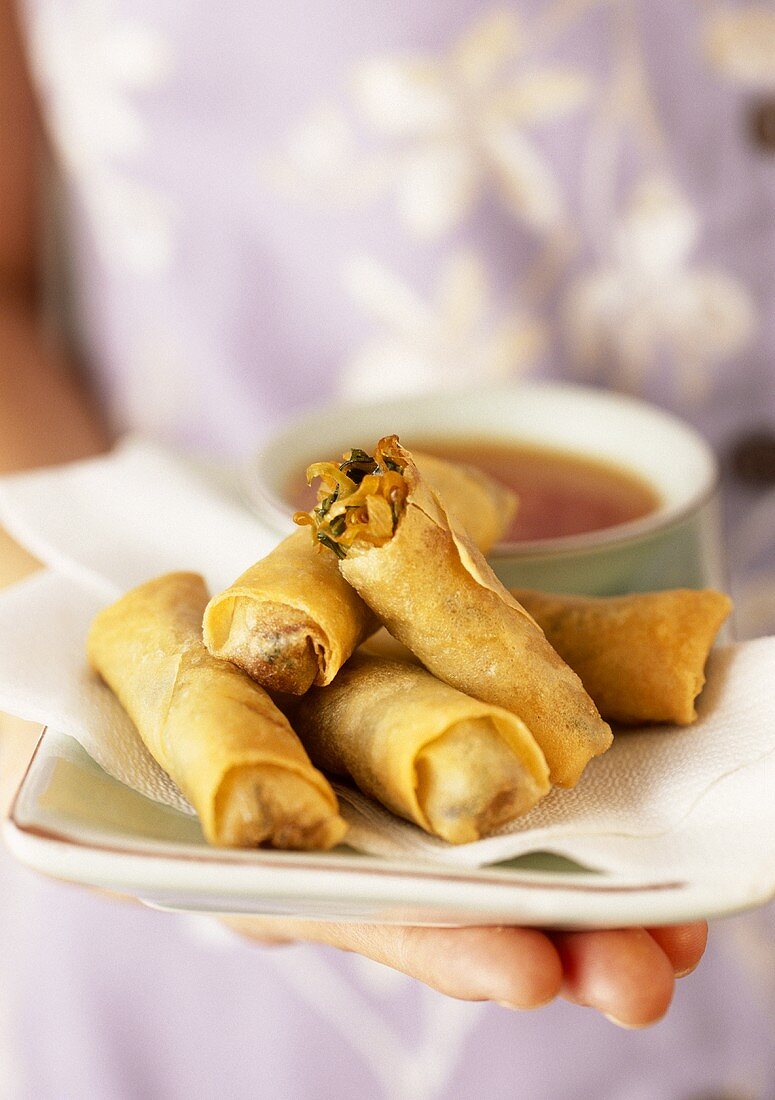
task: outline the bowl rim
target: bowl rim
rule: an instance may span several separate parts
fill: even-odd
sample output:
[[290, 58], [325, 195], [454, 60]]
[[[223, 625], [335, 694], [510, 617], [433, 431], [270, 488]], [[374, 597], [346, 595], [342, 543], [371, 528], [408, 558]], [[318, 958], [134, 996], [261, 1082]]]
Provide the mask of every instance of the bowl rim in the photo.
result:
[[[640, 518], [594, 531], [549, 538], [496, 543], [486, 555], [493, 560], [519, 560], [581, 554], [617, 547], [648, 539], [681, 524], [708, 504], [718, 494], [721, 476], [719, 462], [708, 441], [688, 422], [658, 406], [626, 394], [578, 384], [547, 380], [496, 386], [441, 391], [422, 395], [424, 400], [465, 401], [467, 395], [475, 394], [478, 400], [506, 398], [512, 401], [517, 394], [556, 393], [559, 397], [603, 402], [611, 406], [647, 414], [660, 420], [671, 430], [680, 432], [696, 449], [706, 464], [704, 476], [689, 500], [681, 505], [660, 504], [655, 510]], [[250, 508], [275, 530], [289, 532], [293, 530], [289, 503], [266, 483], [263, 468], [270, 457], [292, 436], [313, 436], [315, 424], [346, 413], [375, 415], [381, 408], [411, 400], [411, 396], [365, 402], [330, 401], [316, 409], [308, 408], [287, 417], [244, 465], [242, 483], [243, 493]], [[559, 447], [547, 440], [547, 449], [598, 461], [607, 461], [600, 456], [573, 446]], [[494, 443], [521, 442], [518, 432], [509, 437], [502, 431], [491, 436]], [[426, 434], [465, 439], [465, 433], [455, 429], [440, 434], [436, 425]], [[625, 461], [621, 466], [642, 479], [647, 476]], [[475, 436], [475, 427], [467, 438]]]

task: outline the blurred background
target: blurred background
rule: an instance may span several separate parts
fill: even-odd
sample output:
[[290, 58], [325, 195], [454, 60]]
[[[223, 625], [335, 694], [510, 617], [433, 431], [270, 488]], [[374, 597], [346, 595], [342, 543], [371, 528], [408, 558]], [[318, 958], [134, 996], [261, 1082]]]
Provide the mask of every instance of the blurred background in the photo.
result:
[[[728, 559], [739, 637], [775, 632], [775, 8], [725, 0], [442, 0], [381, 2], [277, 0], [228, 6], [167, 0], [0, 0], [0, 458], [5, 471], [95, 453], [129, 428], [219, 461], [244, 459], [290, 414], [324, 400], [404, 395], [413, 402], [440, 388], [548, 377], [579, 381], [640, 396], [687, 419], [709, 439], [722, 461]], [[308, 1038], [293, 1075], [278, 1063], [268, 1073], [278, 1095], [409, 1096], [499, 1096], [700, 1099], [774, 1096], [772, 911], [719, 923], [707, 963], [680, 991], [669, 1018], [646, 1035], [626, 1036], [564, 1004], [523, 1020], [495, 1008], [454, 1004], [370, 963], [300, 947], [273, 954], [202, 934], [202, 925], [124, 908], [34, 879], [1, 855], [0, 868], [0, 1095], [11, 1097], [243, 1096], [269, 1056], [249, 1023], [259, 1018], [275, 1049]], [[1, 748], [8, 788], [32, 736], [7, 719]], [[7, 582], [34, 565], [3, 536], [1, 573]], [[328, 1081], [315, 1028], [339, 1052], [340, 1071]], [[381, 1045], [358, 1035], [358, 1022], [374, 1018]]]

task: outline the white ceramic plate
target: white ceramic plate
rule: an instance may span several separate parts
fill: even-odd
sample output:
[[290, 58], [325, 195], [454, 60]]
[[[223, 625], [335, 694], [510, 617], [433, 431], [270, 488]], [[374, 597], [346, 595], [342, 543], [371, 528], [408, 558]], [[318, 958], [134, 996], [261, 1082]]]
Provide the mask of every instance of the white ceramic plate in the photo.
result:
[[536, 854], [479, 870], [460, 870], [417, 863], [398, 863], [360, 855], [343, 847], [332, 853], [239, 852], [216, 849], [205, 844], [197, 820], [142, 797], [105, 773], [73, 739], [49, 730], [41, 740], [5, 826], [6, 841], [15, 855], [30, 868], [58, 878], [122, 892], [155, 907], [190, 911], [296, 915], [308, 918], [432, 924], [491, 924], [512, 923], [577, 928], [670, 923], [734, 912], [767, 900], [742, 891], [721, 896], [712, 881], [676, 881], [661, 875], [656, 865], [650, 882], [629, 882], [595, 872], [550, 853]]

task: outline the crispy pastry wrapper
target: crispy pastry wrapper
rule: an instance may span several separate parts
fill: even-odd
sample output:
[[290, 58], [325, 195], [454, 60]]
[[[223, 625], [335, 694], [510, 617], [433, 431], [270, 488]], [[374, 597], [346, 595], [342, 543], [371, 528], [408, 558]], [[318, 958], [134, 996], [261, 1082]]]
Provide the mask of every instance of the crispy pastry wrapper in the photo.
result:
[[340, 840], [346, 829], [331, 785], [311, 763], [295, 732], [264, 690], [233, 665], [213, 658], [201, 643], [201, 619], [208, 595], [202, 578], [196, 574], [174, 572], [141, 585], [98, 614], [89, 633], [87, 647], [90, 663], [118, 696], [152, 755], [177, 783], [197, 811], [209, 842], [242, 848], [266, 844], [284, 848], [329, 848]]
[[518, 498], [511, 489], [473, 467], [448, 461], [425, 453], [413, 452], [413, 459], [423, 478], [433, 489], [457, 527], [462, 528], [482, 553], [486, 554], [505, 534], [518, 508]]
[[[208, 604], [203, 621], [204, 643], [212, 655], [230, 660], [268, 690], [301, 695], [313, 685], [328, 685], [355, 648], [380, 625], [356, 591], [343, 579], [331, 554], [314, 545], [309, 530], [301, 529], [281, 542], [267, 557], [258, 562]], [[424, 456], [433, 476], [443, 483], [445, 494], [453, 499], [454, 507], [470, 519], [476, 540], [487, 548], [503, 534], [516, 508], [516, 498], [508, 489], [468, 468], [461, 469], [433, 456]]]
[[402, 643], [393, 637], [383, 626], [375, 634], [371, 636], [360, 646], [356, 652], [376, 657], [413, 664], [419, 664], [418, 657]]
[[354, 655], [329, 687], [312, 689], [305, 697], [289, 702], [291, 718], [314, 762], [330, 773], [350, 776], [361, 789], [395, 813], [452, 843], [471, 842], [524, 814], [549, 790], [548, 769], [539, 747], [524, 723], [508, 711], [474, 700], [433, 677], [420, 666], [377, 658], [360, 653]]
[[733, 607], [730, 598], [718, 591], [679, 589], [606, 598], [555, 595], [527, 590], [512, 590], [512, 594], [527, 608], [541, 626], [551, 644], [577, 674], [605, 718], [627, 724], [662, 722], [684, 725], [696, 720], [695, 700], [705, 683], [704, 667], [716, 635]]
[[511, 711], [524, 721], [544, 753], [553, 783], [567, 788], [575, 785], [588, 761], [608, 749], [613, 736], [577, 676], [555, 652], [532, 617], [503, 586], [467, 535], [453, 525], [438, 497], [422, 479], [408, 451], [395, 444], [409, 488], [405, 509], [391, 540], [379, 547], [355, 548], [339, 564], [340, 570], [393, 636], [407, 646], [433, 674], [468, 695]]

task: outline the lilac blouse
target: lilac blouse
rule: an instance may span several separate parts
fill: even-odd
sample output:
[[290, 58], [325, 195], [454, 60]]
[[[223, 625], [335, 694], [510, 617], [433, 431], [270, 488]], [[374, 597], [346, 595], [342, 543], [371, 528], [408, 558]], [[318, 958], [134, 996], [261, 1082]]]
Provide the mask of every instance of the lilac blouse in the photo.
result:
[[[289, 412], [328, 396], [358, 397], [549, 375], [626, 389], [677, 411], [702, 428], [724, 456], [735, 452], [729, 475], [729, 535], [741, 634], [775, 630], [775, 501], [772, 428], [775, 417], [775, 13], [768, 3], [675, 4], [667, 0], [527, 0], [501, 5], [472, 0], [329, 0], [220, 4], [150, 0], [26, 0], [28, 51], [61, 177], [73, 314], [83, 359], [113, 421], [210, 454], [244, 456]], [[31, 1098], [326, 1097], [674, 1100], [775, 1094], [771, 933], [766, 912], [722, 923], [700, 972], [679, 987], [669, 1019], [644, 1034], [624, 1033], [582, 1009], [559, 1003], [532, 1015], [452, 1001], [378, 965], [318, 947], [251, 947], [203, 922], [124, 907], [34, 877], [0, 856], [0, 1096]]]

